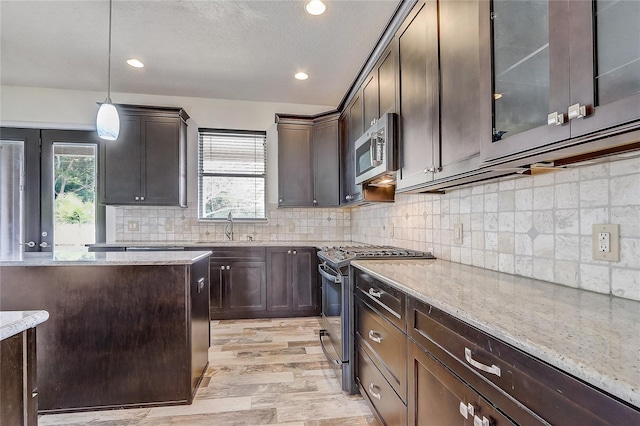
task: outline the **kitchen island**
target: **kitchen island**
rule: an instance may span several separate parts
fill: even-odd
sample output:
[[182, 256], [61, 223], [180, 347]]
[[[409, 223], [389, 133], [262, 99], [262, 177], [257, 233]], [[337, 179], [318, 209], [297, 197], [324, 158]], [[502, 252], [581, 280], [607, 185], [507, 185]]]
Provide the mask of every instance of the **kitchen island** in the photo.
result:
[[[493, 391], [503, 385], [510, 398], [525, 395], [525, 404], [544, 419], [576, 412], [584, 413], [581, 408], [589, 408], [592, 424], [611, 424], [596, 418], [601, 415], [608, 419], [632, 419], [631, 423], [620, 420], [616, 424], [635, 424], [640, 417], [640, 302], [625, 299], [441, 260], [366, 260], [351, 262], [360, 275], [380, 281], [407, 296], [406, 335], [420, 348], [431, 354], [426, 358], [414, 350], [408, 360], [409, 416], [420, 411], [420, 407], [410, 406], [423, 400], [412, 399], [411, 391], [419, 388], [418, 365], [425, 359], [437, 358], [459, 374], [470, 376], [474, 389], [489, 389], [499, 400], [501, 395]], [[563, 398], [562, 406], [544, 403], [544, 398]], [[520, 370], [529, 372], [529, 376], [520, 382], [518, 376]], [[570, 424], [565, 422], [550, 421], [551, 424]], [[472, 356], [483, 360], [481, 366]], [[563, 413], [559, 407], [570, 407]], [[554, 387], [543, 388], [551, 382]], [[504, 378], [499, 378], [502, 367]], [[539, 388], [545, 392], [535, 392]]]
[[157, 252], [147, 253], [93, 253], [79, 252], [25, 253], [13, 259], [0, 262], [0, 310], [47, 310], [50, 319], [39, 327], [36, 341], [38, 365], [39, 399], [39, 413], [190, 403], [208, 363], [209, 332], [209, 251]]
[[35, 338], [36, 334], [35, 327], [46, 321], [50, 315], [45, 311], [0, 311], [0, 402], [0, 424], [10, 425], [17, 424], [28, 426], [37, 425], [38, 394], [36, 370]]

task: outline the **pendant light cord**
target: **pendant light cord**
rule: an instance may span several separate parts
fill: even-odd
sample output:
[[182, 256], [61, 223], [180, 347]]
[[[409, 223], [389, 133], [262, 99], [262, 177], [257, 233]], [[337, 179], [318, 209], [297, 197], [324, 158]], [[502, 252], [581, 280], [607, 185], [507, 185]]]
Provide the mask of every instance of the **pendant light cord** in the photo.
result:
[[109, 33], [108, 56], [108, 91], [106, 103], [112, 103], [110, 96], [111, 80], [110, 73], [111, 75], [111, 53], [112, 39], [111, 41], [112, 35], [112, 0], [109, 0]]

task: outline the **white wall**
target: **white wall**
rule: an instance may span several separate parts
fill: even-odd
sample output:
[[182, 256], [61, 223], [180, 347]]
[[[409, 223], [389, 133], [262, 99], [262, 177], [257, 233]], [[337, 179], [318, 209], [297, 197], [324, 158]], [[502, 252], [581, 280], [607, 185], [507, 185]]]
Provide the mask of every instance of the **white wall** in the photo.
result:
[[[242, 101], [186, 97], [162, 96], [128, 93], [112, 93], [111, 98], [116, 103], [159, 106], [182, 107], [189, 114], [187, 156], [188, 189], [187, 194], [189, 204], [197, 203], [197, 131], [198, 127], [267, 131], [268, 156], [267, 173], [267, 201], [271, 203], [277, 202], [277, 133], [275, 123], [275, 113], [292, 113], [306, 115], [311, 115], [331, 110], [336, 107], [330, 106]], [[98, 108], [97, 102], [104, 101], [106, 94], [102, 92], [96, 92], [8, 86], [1, 86], [0, 91], [0, 125], [15, 127], [55, 128], [86, 130], [95, 130], [95, 118]], [[114, 233], [114, 210], [110, 207], [107, 211], [107, 230], [108, 240], [112, 240]]]

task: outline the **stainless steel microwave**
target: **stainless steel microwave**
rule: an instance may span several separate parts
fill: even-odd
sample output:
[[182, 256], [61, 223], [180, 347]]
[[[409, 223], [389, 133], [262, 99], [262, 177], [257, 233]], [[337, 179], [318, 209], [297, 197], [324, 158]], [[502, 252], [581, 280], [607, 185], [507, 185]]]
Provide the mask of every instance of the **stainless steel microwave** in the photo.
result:
[[382, 184], [395, 184], [395, 171], [397, 170], [396, 149], [396, 115], [392, 113], [386, 113], [359, 138], [355, 144], [355, 184], [367, 183]]

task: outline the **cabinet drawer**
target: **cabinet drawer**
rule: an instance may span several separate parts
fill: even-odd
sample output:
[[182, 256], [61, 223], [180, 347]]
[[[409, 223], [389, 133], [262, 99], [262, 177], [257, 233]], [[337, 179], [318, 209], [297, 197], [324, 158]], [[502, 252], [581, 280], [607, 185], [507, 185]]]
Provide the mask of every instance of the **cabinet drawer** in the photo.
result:
[[356, 301], [356, 307], [357, 339], [359, 343], [367, 348], [378, 368], [403, 401], [406, 401], [406, 370], [407, 340], [406, 336], [358, 297]]
[[357, 381], [361, 392], [368, 400], [373, 407], [375, 412], [384, 425], [396, 426], [397, 425], [406, 425], [407, 411], [405, 405], [377, 368], [374, 363], [366, 352], [362, 347], [358, 346], [357, 351]]
[[640, 424], [640, 412], [626, 404], [521, 351], [506, 344], [440, 310], [420, 301], [409, 298], [409, 336], [446, 365], [472, 387], [503, 409], [505, 413], [520, 424], [583, 424], [595, 425]]
[[358, 269], [354, 269], [356, 294], [378, 309], [383, 316], [405, 333], [406, 331], [406, 295], [402, 292]]

